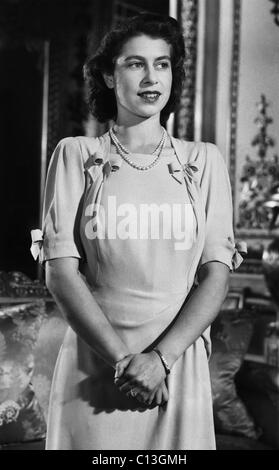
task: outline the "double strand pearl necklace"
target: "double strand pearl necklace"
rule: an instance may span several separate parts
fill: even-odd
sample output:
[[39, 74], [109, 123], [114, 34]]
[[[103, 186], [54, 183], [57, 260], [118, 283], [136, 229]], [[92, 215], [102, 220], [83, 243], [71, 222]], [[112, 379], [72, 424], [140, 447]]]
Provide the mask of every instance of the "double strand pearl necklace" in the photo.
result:
[[142, 166], [144, 165], [138, 165], [130, 159], [130, 153], [121, 143], [116, 136], [115, 132], [114, 132], [113, 128], [109, 128], [109, 134], [111, 138], [111, 139], [115, 145], [117, 150], [120, 155], [129, 165], [138, 170], [142, 170], [142, 171], [150, 169], [156, 165], [159, 161], [163, 149], [167, 139], [167, 133], [165, 129], [163, 127], [163, 132], [162, 137], [159, 143], [156, 148], [151, 155], [155, 155], [158, 151], [158, 154], [154, 160], [148, 165]]

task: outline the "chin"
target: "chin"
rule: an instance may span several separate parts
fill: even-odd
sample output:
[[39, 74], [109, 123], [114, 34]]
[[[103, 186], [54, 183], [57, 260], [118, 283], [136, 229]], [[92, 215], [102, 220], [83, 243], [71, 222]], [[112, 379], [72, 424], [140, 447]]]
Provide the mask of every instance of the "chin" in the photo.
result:
[[146, 107], [144, 110], [140, 110], [135, 114], [139, 117], [149, 118], [155, 115], [160, 114], [163, 108], [162, 109], [160, 105], [160, 108], [155, 108], [147, 110]]

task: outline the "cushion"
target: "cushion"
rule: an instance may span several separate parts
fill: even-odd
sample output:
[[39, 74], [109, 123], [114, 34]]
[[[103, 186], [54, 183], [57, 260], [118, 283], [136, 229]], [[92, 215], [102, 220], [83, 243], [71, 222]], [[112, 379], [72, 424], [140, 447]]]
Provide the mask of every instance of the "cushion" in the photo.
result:
[[5, 304], [0, 306], [0, 444], [14, 442], [20, 442], [32, 440], [45, 437], [46, 425], [43, 413], [36, 397], [32, 383], [32, 378], [34, 366], [34, 349], [36, 344], [40, 326], [45, 315], [45, 302], [41, 300], [18, 304]]
[[253, 321], [250, 313], [240, 310], [222, 311], [214, 322], [211, 329], [212, 349], [212, 354], [209, 363], [212, 387], [215, 428], [217, 433], [232, 434], [244, 436], [248, 438], [256, 439], [260, 434], [260, 430], [256, 426], [243, 402], [238, 395], [235, 382], [235, 377], [240, 368], [249, 345], [253, 330]]

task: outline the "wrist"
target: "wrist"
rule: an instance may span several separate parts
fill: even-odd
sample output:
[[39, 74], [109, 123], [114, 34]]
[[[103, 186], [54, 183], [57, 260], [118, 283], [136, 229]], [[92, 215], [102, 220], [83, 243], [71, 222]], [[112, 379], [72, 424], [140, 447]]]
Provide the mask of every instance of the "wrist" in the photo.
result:
[[155, 348], [159, 349], [159, 350], [167, 362], [168, 365], [170, 369], [171, 369], [178, 358], [179, 357], [176, 357], [174, 353], [171, 353], [165, 350], [163, 346], [159, 345], [158, 344]]
[[156, 353], [160, 360], [164, 368], [166, 375], [169, 375], [170, 373], [170, 366], [166, 358], [157, 347], [152, 350], [152, 351]]

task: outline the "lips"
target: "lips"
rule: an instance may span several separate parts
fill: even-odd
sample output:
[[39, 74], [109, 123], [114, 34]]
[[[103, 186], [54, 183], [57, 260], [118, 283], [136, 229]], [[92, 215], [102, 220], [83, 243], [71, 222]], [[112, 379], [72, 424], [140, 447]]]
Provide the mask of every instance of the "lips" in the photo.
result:
[[156, 103], [159, 100], [161, 93], [157, 91], [144, 91], [146, 92], [142, 92], [138, 93], [138, 95], [145, 103], [150, 104]]
[[160, 96], [161, 94], [160, 92], [156, 91], [144, 91], [146, 92], [142, 92], [138, 93], [139, 96], [151, 98], [155, 98]]

